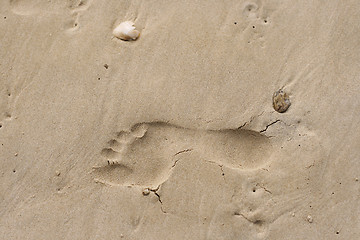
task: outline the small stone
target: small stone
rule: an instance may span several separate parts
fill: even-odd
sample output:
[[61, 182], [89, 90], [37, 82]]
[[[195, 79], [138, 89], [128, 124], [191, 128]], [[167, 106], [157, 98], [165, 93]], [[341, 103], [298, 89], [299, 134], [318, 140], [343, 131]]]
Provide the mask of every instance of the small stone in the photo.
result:
[[150, 194], [150, 190], [148, 188], [144, 188], [146, 189], [143, 189], [142, 194], [145, 196]]
[[60, 171], [56, 170], [58, 171], [55, 172], [56, 176], [60, 176], [61, 172], [60, 174]]
[[276, 91], [273, 95], [273, 107], [277, 112], [282, 113], [286, 112], [287, 110], [290, 106], [291, 105], [289, 97], [281, 88], [280, 90]]
[[294, 217], [295, 217], [295, 213], [292, 213], [291, 216]]
[[360, 180], [357, 178], [355, 178], [355, 181], [358, 182]]
[[308, 215], [307, 217], [307, 221], [310, 223], [314, 222], [313, 221], [313, 220], [312, 216]]
[[18, 153], [15, 153], [14, 155], [15, 157], [18, 156]]
[[108, 64], [104, 64], [105, 69], [108, 69], [109, 68]]

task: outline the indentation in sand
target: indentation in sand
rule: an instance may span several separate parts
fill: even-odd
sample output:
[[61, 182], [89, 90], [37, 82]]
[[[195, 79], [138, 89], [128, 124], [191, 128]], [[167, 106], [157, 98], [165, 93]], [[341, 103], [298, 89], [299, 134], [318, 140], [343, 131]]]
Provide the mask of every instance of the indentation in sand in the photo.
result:
[[67, 33], [72, 33], [78, 30], [81, 26], [80, 19], [84, 12], [86, 12], [91, 5], [92, 0], [76, 0], [54, 1], [30, 0], [9, 0], [10, 9], [14, 14], [22, 16], [30, 16], [40, 14], [44, 14], [48, 13], [53, 14], [59, 14], [59, 9], [66, 9], [68, 12], [65, 14], [69, 14], [69, 18], [63, 23]]
[[67, 33], [71, 33], [76, 31], [79, 30], [80, 26], [80, 19], [84, 11], [85, 12], [86, 12], [90, 6], [92, 2], [92, 0], [71, 0], [68, 7], [72, 16], [65, 24], [65, 28]]
[[[155, 187], [166, 181], [179, 160], [179, 155], [184, 154], [192, 154], [213, 163], [230, 168], [243, 171], [261, 168], [264, 164], [269, 163], [272, 146], [269, 138], [255, 131], [239, 129], [209, 130], [185, 128], [178, 126], [162, 122], [153, 122], [149, 123], [143, 123], [134, 125], [130, 131], [122, 131], [116, 134], [115, 138], [107, 142], [106, 146], [102, 149], [101, 154], [104, 159], [103, 166], [95, 167], [93, 173], [94, 178], [102, 182], [113, 185], [130, 185], [151, 186]], [[113, 168], [110, 166], [118, 166], [122, 166], [120, 171], [114, 170], [120, 167]], [[126, 171], [122, 170], [126, 167]]]
[[11, 10], [12, 12], [18, 15], [26, 16], [35, 14], [40, 10], [41, 6], [41, 2], [37, 1], [25, 0], [10, 0], [10, 4]]
[[244, 48], [248, 48], [247, 44], [253, 44], [262, 48], [266, 48], [266, 39], [269, 32], [269, 28], [271, 24], [271, 15], [272, 11], [269, 11], [264, 5], [263, 1], [259, 0], [255, 1], [238, 2], [232, 5], [227, 11], [227, 15], [225, 20], [219, 32], [219, 35], [226, 36], [230, 39], [235, 40], [239, 43], [242, 43]]

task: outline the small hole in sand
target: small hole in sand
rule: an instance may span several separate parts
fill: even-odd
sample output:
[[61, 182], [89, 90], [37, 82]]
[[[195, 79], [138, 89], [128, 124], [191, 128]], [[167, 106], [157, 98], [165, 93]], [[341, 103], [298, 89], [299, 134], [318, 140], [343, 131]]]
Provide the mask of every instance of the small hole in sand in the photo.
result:
[[13, 173], [16, 173], [16, 170], [14, 168]]
[[6, 17], [3, 18], [6, 19]]
[[339, 234], [339, 231], [336, 231], [336, 234]]
[[234, 22], [235, 26], [237, 23], [238, 22]]
[[332, 192], [332, 195], [334, 195], [334, 192]]
[[255, 29], [255, 26], [252, 26], [253, 29]]
[[108, 69], [109, 68], [108, 64], [104, 64], [105, 69]]
[[269, 21], [265, 20], [264, 19], [264, 23], [267, 23]]
[[256, 191], [256, 189], [253, 189], [254, 194]]

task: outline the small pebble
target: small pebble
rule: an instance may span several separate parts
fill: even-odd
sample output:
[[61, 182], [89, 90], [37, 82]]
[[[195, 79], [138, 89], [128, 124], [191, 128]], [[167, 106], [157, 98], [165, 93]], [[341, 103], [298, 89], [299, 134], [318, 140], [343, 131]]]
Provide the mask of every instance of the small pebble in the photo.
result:
[[18, 156], [18, 153], [15, 153], [14, 155], [15, 157]]
[[58, 171], [55, 172], [56, 176], [60, 176], [61, 172], [60, 174], [60, 171], [56, 170]]
[[294, 217], [295, 217], [295, 213], [292, 213], [291, 216]]
[[355, 178], [355, 181], [358, 182], [360, 180], [357, 178]]
[[314, 222], [313, 221], [313, 220], [312, 216], [308, 215], [307, 217], [307, 221], [310, 223]]
[[142, 195], [143, 194], [145, 196], [150, 194], [150, 190], [147, 188], [143, 189]]
[[273, 95], [273, 107], [277, 112], [282, 113], [286, 112], [290, 106], [291, 105], [289, 97], [281, 88], [280, 90], [276, 91]]

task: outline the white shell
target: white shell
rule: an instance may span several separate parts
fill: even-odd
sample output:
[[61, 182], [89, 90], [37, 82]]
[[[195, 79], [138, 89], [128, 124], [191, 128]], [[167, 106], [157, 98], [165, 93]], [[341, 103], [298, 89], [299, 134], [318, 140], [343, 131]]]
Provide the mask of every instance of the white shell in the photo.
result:
[[135, 40], [139, 37], [140, 33], [139, 31], [135, 30], [134, 23], [130, 21], [125, 21], [118, 25], [113, 31], [113, 35], [118, 38], [122, 40], [128, 41], [129, 40]]

